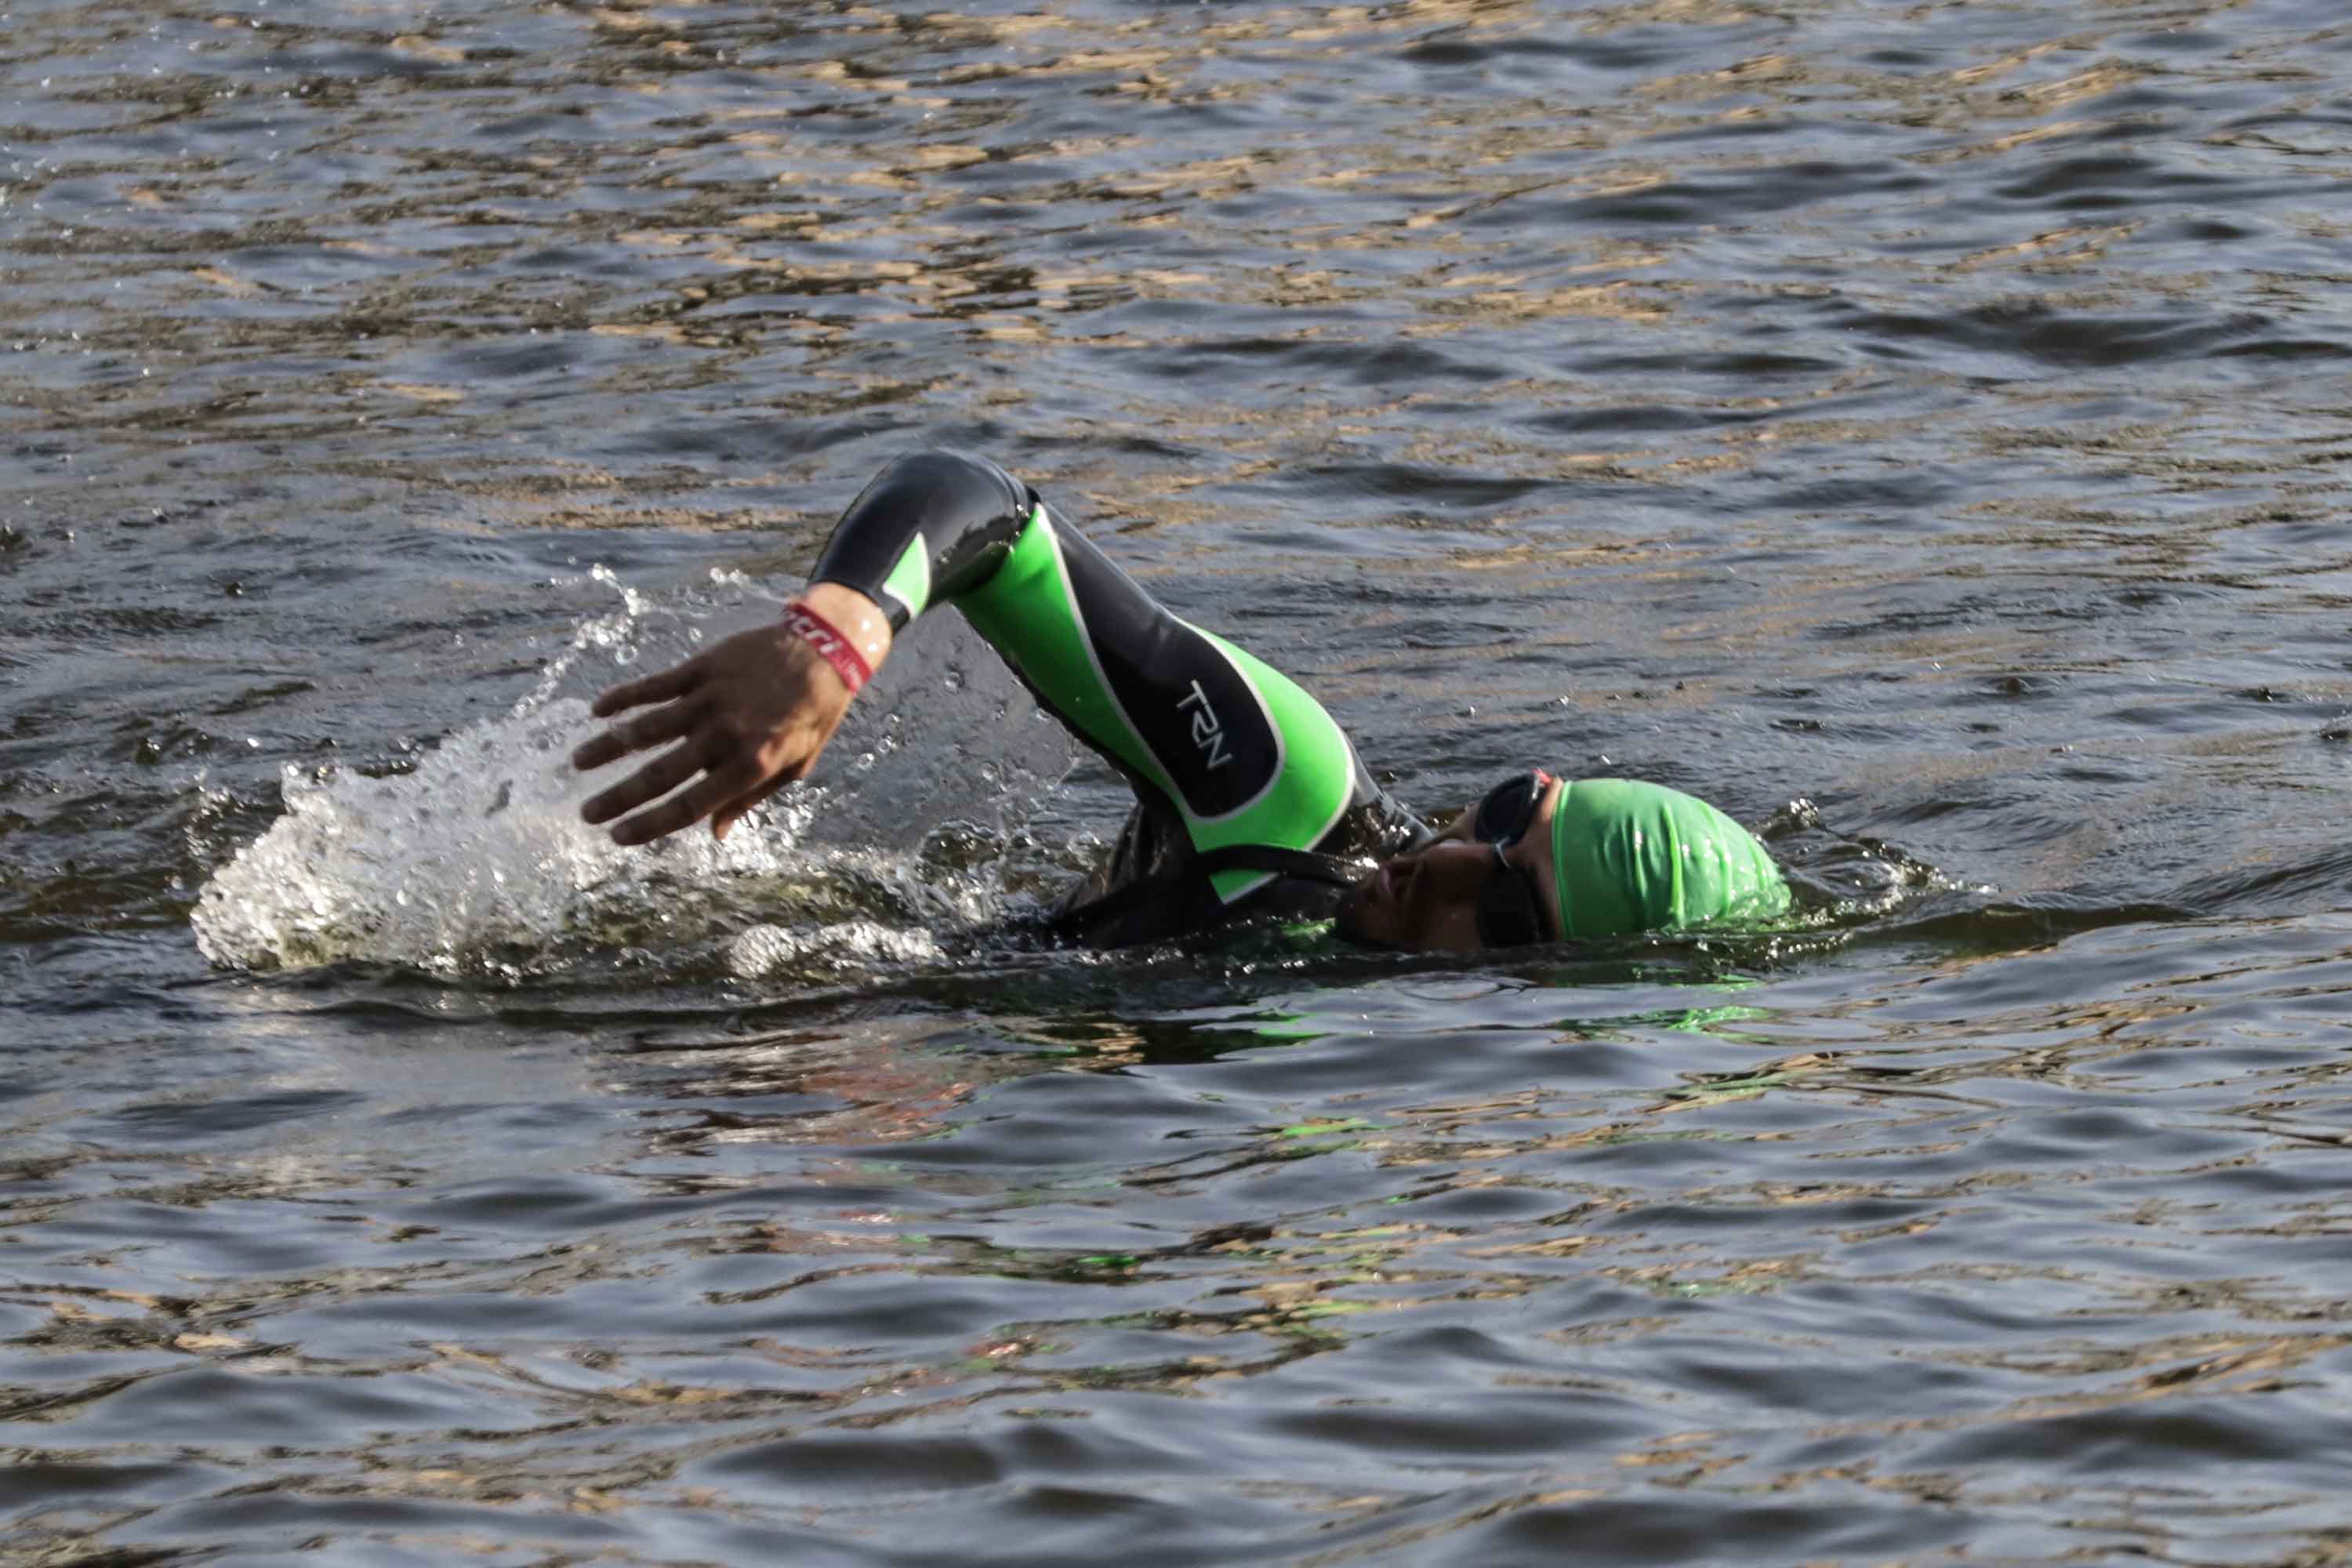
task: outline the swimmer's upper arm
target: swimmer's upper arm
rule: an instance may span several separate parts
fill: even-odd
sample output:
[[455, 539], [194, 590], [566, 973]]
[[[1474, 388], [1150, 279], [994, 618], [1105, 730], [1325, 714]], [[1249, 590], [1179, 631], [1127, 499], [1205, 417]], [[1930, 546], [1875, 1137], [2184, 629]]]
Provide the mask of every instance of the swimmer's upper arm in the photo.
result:
[[[1181, 821], [1195, 847], [1208, 849], [1244, 844], [1303, 849], [1319, 844], [1354, 798], [1357, 769], [1345, 736], [1325, 710], [1297, 684], [1241, 649], [1175, 616], [1077, 532], [1058, 526], [1041, 502], [1001, 567], [985, 583], [958, 598], [959, 606], [1031, 687], [1073, 730]], [[1219, 890], [1232, 899], [1265, 879], [1262, 872], [1218, 873]]]
[[[812, 579], [851, 586], [883, 606], [895, 631], [937, 602], [951, 599], [1052, 711], [1131, 781], [1139, 794], [1177, 816], [1199, 848], [1250, 843], [1307, 849], [1320, 841], [1353, 798], [1358, 770], [1343, 732], [1305, 690], [1247, 653], [1178, 618], [1076, 531], [1063, 525], [1028, 487], [992, 462], [961, 453], [927, 450], [893, 460], [852, 503], [822, 555]], [[1263, 876], [1220, 873], [1220, 890], [1236, 897]]]

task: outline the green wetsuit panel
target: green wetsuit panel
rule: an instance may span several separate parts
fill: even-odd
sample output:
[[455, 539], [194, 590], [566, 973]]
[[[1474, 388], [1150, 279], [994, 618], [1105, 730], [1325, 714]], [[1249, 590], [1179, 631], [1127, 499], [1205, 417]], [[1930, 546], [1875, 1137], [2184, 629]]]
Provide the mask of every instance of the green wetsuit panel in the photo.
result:
[[[1296, 683], [1245, 652], [1171, 616], [1081, 536], [1058, 530], [1039, 503], [992, 574], [952, 596], [958, 608], [1045, 702], [1087, 742], [1168, 804], [1196, 850], [1246, 845], [1311, 850], [1320, 844], [1356, 799], [1358, 771], [1351, 749], [1336, 721]], [[1211, 879], [1220, 898], [1230, 903], [1271, 879], [1267, 872], [1235, 868]]]

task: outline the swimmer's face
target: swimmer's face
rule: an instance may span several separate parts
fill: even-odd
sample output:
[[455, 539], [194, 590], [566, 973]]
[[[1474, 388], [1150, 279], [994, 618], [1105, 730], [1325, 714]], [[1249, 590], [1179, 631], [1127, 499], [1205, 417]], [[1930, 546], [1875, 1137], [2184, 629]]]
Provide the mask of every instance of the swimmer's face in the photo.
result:
[[1423, 848], [1384, 861], [1370, 877], [1349, 889], [1336, 913], [1339, 932], [1352, 941], [1401, 950], [1475, 952], [1496, 945], [1516, 927], [1525, 930], [1525, 910], [1532, 903], [1536, 942], [1559, 940], [1557, 885], [1549, 850], [1549, 826], [1561, 789], [1559, 781], [1536, 773], [1531, 811], [1526, 808], [1528, 774], [1499, 786], [1476, 806], [1464, 812]]

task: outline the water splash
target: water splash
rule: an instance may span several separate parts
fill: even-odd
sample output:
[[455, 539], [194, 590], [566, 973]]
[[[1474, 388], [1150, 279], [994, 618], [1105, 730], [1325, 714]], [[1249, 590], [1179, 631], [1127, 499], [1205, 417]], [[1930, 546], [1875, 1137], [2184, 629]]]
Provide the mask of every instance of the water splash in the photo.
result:
[[812, 805], [801, 801], [722, 844], [698, 834], [681, 834], [648, 856], [623, 848], [578, 820], [578, 805], [595, 786], [571, 771], [566, 755], [591, 725], [585, 702], [564, 698], [460, 731], [421, 758], [413, 772], [389, 777], [284, 770], [285, 815], [206, 883], [192, 918], [200, 949], [216, 964], [250, 968], [292, 966], [360, 956], [448, 974], [514, 963], [509, 949], [545, 949], [571, 939], [632, 934], [630, 916], [648, 914], [657, 881], [695, 885], [730, 877], [782, 871]]
[[648, 847], [623, 848], [579, 820], [580, 803], [619, 775], [586, 777], [570, 768], [569, 752], [595, 727], [584, 700], [558, 693], [586, 667], [597, 676], [637, 663], [651, 623], [741, 607], [743, 582], [716, 574], [717, 602], [689, 595], [660, 606], [598, 568], [590, 576], [620, 593], [620, 609], [576, 626], [571, 645], [510, 712], [456, 732], [391, 776], [289, 767], [283, 771], [284, 815], [210, 878], [191, 917], [200, 951], [222, 967], [272, 970], [352, 959], [391, 963], [448, 977], [510, 981], [606, 962], [716, 946], [724, 969], [740, 978], [792, 978], [934, 960], [941, 953], [935, 930], [983, 925], [1004, 908], [1003, 868], [989, 859], [834, 847], [806, 841], [814, 818], [849, 805], [857, 783], [797, 787], [775, 797], [722, 842], [691, 830]]

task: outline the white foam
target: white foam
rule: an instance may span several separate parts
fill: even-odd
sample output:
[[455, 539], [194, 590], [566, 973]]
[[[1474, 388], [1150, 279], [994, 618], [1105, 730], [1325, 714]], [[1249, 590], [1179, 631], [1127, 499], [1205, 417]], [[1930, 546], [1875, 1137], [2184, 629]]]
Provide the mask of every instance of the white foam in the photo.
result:
[[803, 974], [813, 969], [822, 972], [935, 963], [944, 956], [933, 934], [925, 929], [896, 929], [876, 921], [863, 919], [799, 930], [766, 924], [754, 926], [738, 934], [728, 947], [729, 969], [741, 979], [755, 979]]

